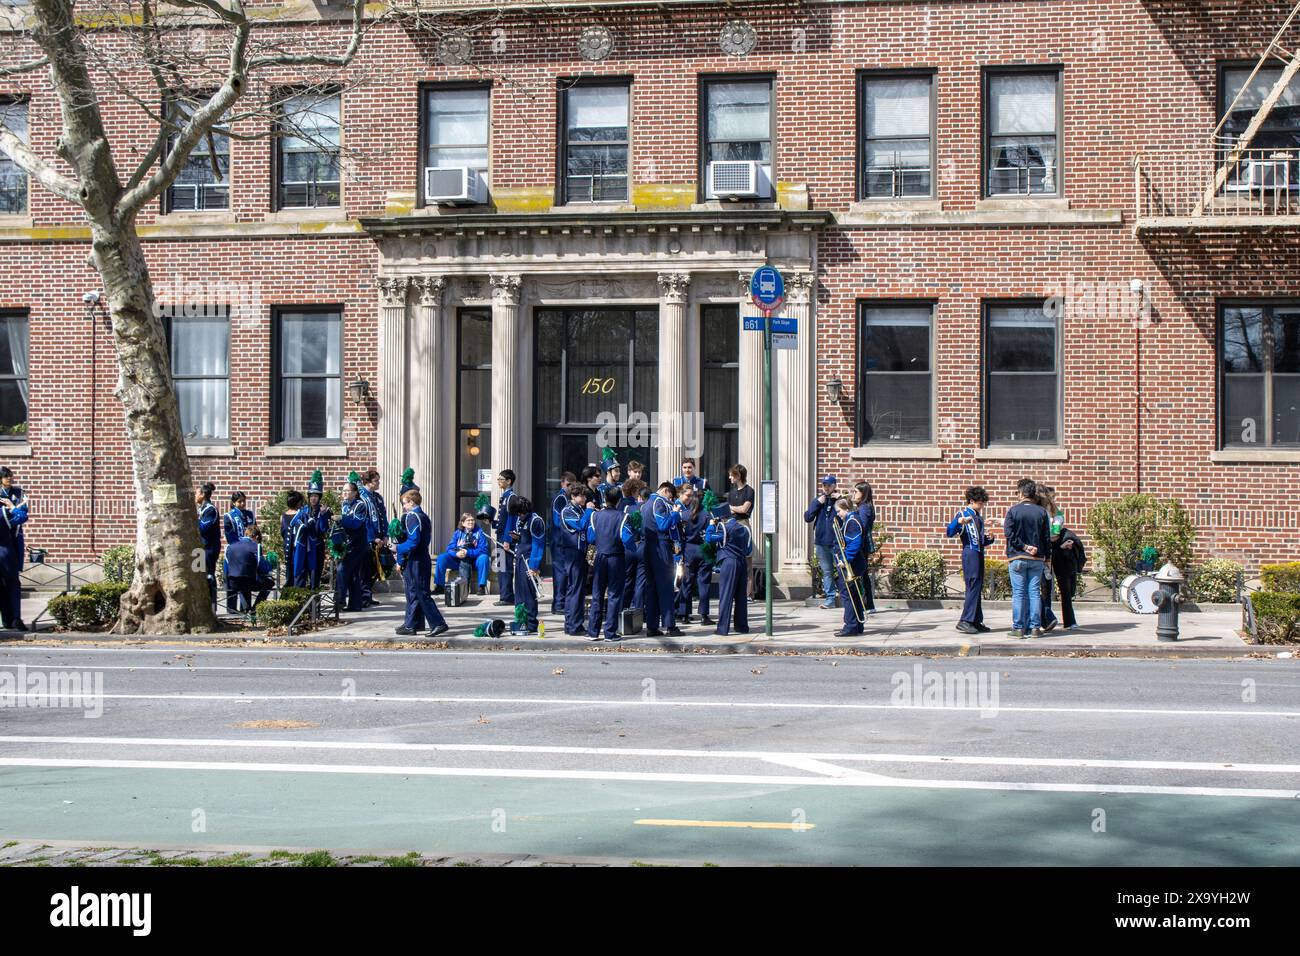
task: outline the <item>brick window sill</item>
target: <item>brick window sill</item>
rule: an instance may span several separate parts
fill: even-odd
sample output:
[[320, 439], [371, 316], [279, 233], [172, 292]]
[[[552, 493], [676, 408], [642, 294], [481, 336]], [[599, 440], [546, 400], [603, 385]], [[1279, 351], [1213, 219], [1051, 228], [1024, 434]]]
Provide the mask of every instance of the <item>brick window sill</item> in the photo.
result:
[[295, 444], [285, 443], [267, 446], [264, 450], [265, 457], [339, 458], [346, 458], [348, 453], [347, 446], [342, 444]]
[[177, 211], [161, 214], [156, 217], [154, 224], [158, 226], [215, 225], [234, 225], [237, 221], [235, 212], [228, 210], [205, 210], [203, 211]]
[[279, 222], [295, 222], [342, 221], [347, 219], [344, 207], [340, 206], [302, 207], [295, 207], [268, 212], [265, 217], [265, 221], [270, 223]]
[[1211, 462], [1220, 464], [1241, 463], [1282, 464], [1300, 463], [1300, 449], [1293, 450], [1275, 449], [1235, 449], [1212, 450], [1210, 457]]
[[29, 229], [33, 228], [33, 220], [31, 216], [26, 214], [14, 214], [6, 213], [0, 215], [0, 229]]
[[995, 446], [974, 449], [974, 460], [1011, 461], [1068, 461], [1068, 453], [1066, 449], [1059, 447], [1029, 446]]
[[186, 452], [189, 457], [222, 458], [235, 456], [235, 449], [232, 443], [197, 443], [193, 444], [186, 444]]
[[942, 448], [935, 446], [904, 444], [873, 443], [868, 445], [850, 448], [850, 458], [856, 460], [891, 459], [939, 460], [943, 458]]

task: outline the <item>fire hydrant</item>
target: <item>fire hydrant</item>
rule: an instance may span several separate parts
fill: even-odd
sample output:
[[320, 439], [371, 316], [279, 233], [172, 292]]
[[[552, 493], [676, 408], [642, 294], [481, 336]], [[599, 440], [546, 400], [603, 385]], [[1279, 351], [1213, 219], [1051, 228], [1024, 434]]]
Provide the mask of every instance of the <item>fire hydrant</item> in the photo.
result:
[[1185, 600], [1180, 591], [1184, 578], [1178, 568], [1168, 561], [1154, 576], [1159, 585], [1159, 589], [1154, 599], [1158, 611], [1157, 628], [1157, 637], [1159, 641], [1177, 641], [1179, 632], [1179, 607]]

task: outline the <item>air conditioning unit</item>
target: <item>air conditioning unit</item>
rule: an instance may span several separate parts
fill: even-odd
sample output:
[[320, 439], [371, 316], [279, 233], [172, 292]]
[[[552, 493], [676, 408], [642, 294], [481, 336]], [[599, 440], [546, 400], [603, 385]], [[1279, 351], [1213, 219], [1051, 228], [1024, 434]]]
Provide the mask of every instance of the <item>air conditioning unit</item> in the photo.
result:
[[1235, 181], [1230, 183], [1227, 188], [1232, 191], [1271, 191], [1295, 187], [1288, 181], [1289, 159], [1251, 159], [1238, 166], [1238, 175]]
[[716, 161], [708, 164], [707, 173], [707, 198], [739, 198], [754, 199], [767, 198], [770, 194], [767, 168], [761, 163], [754, 161]]
[[425, 203], [436, 203], [440, 205], [467, 205], [482, 204], [487, 201], [487, 190], [481, 174], [477, 169], [466, 167], [427, 167], [425, 171]]

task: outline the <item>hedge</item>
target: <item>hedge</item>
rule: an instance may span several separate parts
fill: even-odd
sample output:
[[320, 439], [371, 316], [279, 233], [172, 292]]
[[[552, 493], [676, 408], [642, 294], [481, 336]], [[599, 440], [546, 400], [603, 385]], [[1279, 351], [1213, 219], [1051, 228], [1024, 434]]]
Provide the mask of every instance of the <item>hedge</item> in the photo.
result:
[[135, 569], [135, 553], [133, 545], [121, 545], [110, 548], [100, 556], [106, 582], [122, 584], [129, 586], [132, 582]]
[[1255, 614], [1257, 635], [1261, 643], [1268, 644], [1290, 643], [1300, 640], [1300, 593], [1290, 592], [1260, 591], [1250, 595]]
[[991, 600], [1002, 600], [1009, 599], [1012, 593], [1009, 576], [1009, 563], [1004, 560], [986, 558], [984, 576], [984, 597]]
[[1192, 570], [1189, 576], [1189, 589], [1195, 600], [1208, 603], [1236, 603], [1238, 599], [1238, 583], [1244, 571], [1243, 566], [1228, 559], [1211, 559]]
[[1300, 562], [1291, 562], [1287, 563], [1261, 565], [1261, 577], [1263, 589], [1267, 591], [1284, 592], [1300, 592]]
[[50, 600], [47, 610], [58, 626], [66, 630], [85, 630], [97, 628], [102, 623], [99, 616], [99, 603], [95, 597], [80, 594], [68, 594], [58, 596]]
[[97, 613], [101, 623], [107, 623], [114, 620], [119, 616], [121, 596], [130, 590], [130, 584], [120, 583], [103, 582], [103, 583], [84, 585], [80, 590], [80, 595], [92, 598], [96, 601]]
[[895, 596], [910, 599], [939, 599], [945, 592], [944, 581], [945, 568], [942, 553], [931, 550], [907, 550], [896, 553], [888, 579], [889, 591]]
[[254, 610], [255, 620], [258, 625], [265, 628], [287, 626], [298, 613], [302, 606], [300, 602], [294, 600], [277, 599], [260, 602]]
[[1191, 566], [1191, 555], [1196, 532], [1187, 512], [1176, 499], [1161, 499], [1145, 494], [1132, 494], [1119, 498], [1099, 501], [1088, 514], [1087, 529], [1093, 543], [1093, 553], [1099, 557], [1094, 563], [1094, 572], [1099, 580], [1107, 580], [1112, 572], [1121, 577], [1135, 572], [1134, 563], [1145, 548], [1152, 547], [1157, 551], [1156, 568], [1169, 561], [1184, 571]]

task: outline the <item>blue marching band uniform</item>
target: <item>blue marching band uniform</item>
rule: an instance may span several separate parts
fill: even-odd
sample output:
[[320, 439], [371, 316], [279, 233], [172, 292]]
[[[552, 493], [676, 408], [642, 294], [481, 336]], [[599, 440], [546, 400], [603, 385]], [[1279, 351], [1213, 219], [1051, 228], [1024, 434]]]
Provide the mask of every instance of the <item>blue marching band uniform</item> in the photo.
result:
[[657, 636], [663, 633], [680, 634], [680, 630], [676, 627], [674, 583], [675, 548], [680, 546], [681, 508], [656, 491], [641, 508], [643, 533], [645, 537], [644, 550], [639, 570], [644, 589], [646, 632], [651, 636]]
[[640, 557], [642, 544], [640, 536], [630, 524], [631, 511], [618, 508], [606, 508], [594, 513], [590, 512], [586, 535], [587, 539], [595, 548], [590, 612], [586, 625], [586, 635], [593, 640], [600, 639], [602, 620], [604, 625], [604, 639], [614, 641], [621, 639], [618, 626], [623, 606], [627, 560]]
[[292, 583], [296, 587], [319, 589], [324, 562], [324, 558], [332, 523], [332, 513], [321, 504], [323, 490], [320, 472], [315, 471], [308, 483], [307, 500], [290, 522], [289, 534], [286, 538], [286, 569]]
[[749, 632], [746, 588], [746, 560], [752, 552], [752, 541], [750, 533], [744, 523], [733, 517], [724, 522], [720, 520], [710, 523], [704, 534], [705, 541], [716, 546], [720, 577], [717, 634], [729, 635], [733, 619], [738, 633]]
[[[20, 578], [25, 556], [25, 539], [23, 526], [29, 518], [29, 507], [22, 489], [12, 483], [0, 488], [0, 622], [6, 630], [26, 630], [28, 625], [22, 620]], [[7, 469], [3, 469], [6, 481], [11, 477]]]
[[231, 497], [232, 507], [223, 518], [223, 531], [227, 548], [227, 554], [223, 561], [223, 569], [226, 581], [227, 611], [233, 613], [239, 612], [238, 596], [231, 584], [232, 572], [229, 565], [229, 555], [231, 546], [235, 545], [242, 539], [247, 528], [255, 523], [255, 517], [251, 511], [240, 505], [247, 499], [243, 492], [235, 491]]
[[407, 604], [405, 619], [399, 634], [413, 634], [428, 627], [428, 636], [433, 637], [446, 630], [447, 626], [430, 592], [432, 524], [420, 505], [413, 505], [400, 521], [405, 536], [396, 544], [397, 562], [401, 566]]
[[[437, 558], [434, 573], [434, 585], [439, 589], [445, 587], [447, 571], [451, 568], [457, 568], [465, 575], [472, 569], [475, 573], [475, 579], [480, 592], [487, 586], [490, 565], [489, 544], [487, 536], [479, 530], [468, 531], [458, 528], [452, 535], [443, 552]], [[463, 559], [457, 556], [462, 549], [465, 553]]]
[[567, 613], [570, 577], [577, 562], [584, 559], [584, 549], [580, 549], [577, 539], [573, 535], [564, 533], [563, 514], [570, 506], [570, 489], [563, 486], [551, 501], [550, 541], [552, 553], [552, 580], [553, 590], [551, 612], [557, 615]]
[[[510, 534], [512, 539], [509, 550], [515, 575], [514, 591], [518, 599], [517, 607], [522, 606], [524, 610], [523, 633], [536, 633], [538, 627], [537, 574], [544, 558], [547, 536], [546, 524], [538, 514], [529, 507], [514, 515], [517, 519]], [[511, 504], [530, 503], [514, 495], [518, 500]]]
[[[841, 531], [844, 541], [844, 558], [858, 579], [859, 592], [862, 596], [862, 607], [869, 607], [871, 598], [868, 580], [868, 556], [871, 526], [874, 521], [874, 509], [870, 512], [870, 521], [862, 509], [848, 511], [842, 518], [836, 517], [841, 524]], [[843, 627], [838, 634], [844, 636], [864, 633], [863, 623], [857, 620], [856, 603], [846, 594], [843, 604]], [[850, 586], [845, 582], [844, 587]]]
[[586, 560], [588, 535], [593, 509], [588, 507], [580, 507], [575, 503], [570, 503], [560, 512], [561, 525], [555, 536], [557, 547], [562, 543], [565, 550], [570, 552], [571, 562], [567, 574], [564, 601], [565, 633], [574, 636], [585, 634], [585, 600], [588, 589], [588, 577], [589, 567]]
[[221, 553], [222, 527], [221, 517], [217, 509], [208, 496], [204, 495], [201, 503], [198, 507], [198, 519], [199, 533], [204, 556], [204, 568], [209, 588], [210, 602], [215, 608], [217, 598], [216, 573], [218, 561]]

